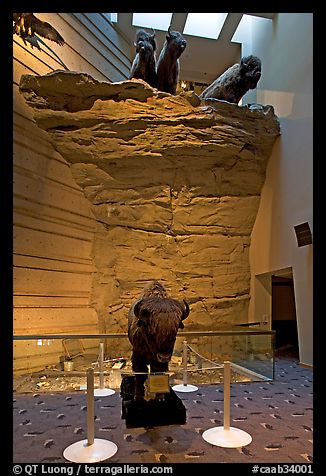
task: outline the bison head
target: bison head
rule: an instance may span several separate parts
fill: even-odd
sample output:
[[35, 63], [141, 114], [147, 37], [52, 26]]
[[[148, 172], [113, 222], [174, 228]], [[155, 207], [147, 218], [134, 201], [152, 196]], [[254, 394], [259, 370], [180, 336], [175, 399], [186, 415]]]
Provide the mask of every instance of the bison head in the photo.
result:
[[240, 74], [242, 79], [245, 83], [249, 89], [255, 89], [259, 80], [261, 76], [261, 62], [259, 58], [255, 56], [251, 55], [241, 59], [240, 68]]
[[183, 37], [180, 32], [176, 31], [171, 31], [169, 26], [168, 31], [168, 32], [166, 36], [166, 40], [169, 51], [173, 52], [176, 58], [179, 58], [185, 49], [187, 45], [186, 41]]
[[157, 46], [155, 38], [155, 32], [153, 29], [153, 34], [149, 34], [144, 30], [138, 30], [136, 34], [136, 39], [135, 37], [134, 45], [136, 48], [136, 52], [138, 53], [143, 51], [147, 48], [150, 48], [154, 53], [155, 51]]
[[185, 301], [181, 302], [173, 299], [156, 297], [145, 297], [136, 303], [133, 310], [134, 314], [137, 319], [136, 326], [141, 327], [143, 332], [146, 336], [146, 344], [150, 352], [158, 362], [165, 363], [169, 362], [172, 356], [176, 336], [179, 328], [184, 328], [183, 321], [189, 314], [189, 306]]

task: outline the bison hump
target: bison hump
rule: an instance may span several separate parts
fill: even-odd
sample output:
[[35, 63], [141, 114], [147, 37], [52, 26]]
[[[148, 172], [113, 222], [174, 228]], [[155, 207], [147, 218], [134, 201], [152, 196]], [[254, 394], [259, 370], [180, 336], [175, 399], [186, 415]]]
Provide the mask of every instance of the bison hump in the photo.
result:
[[143, 298], [140, 305], [140, 309], [141, 313], [147, 313], [153, 316], [159, 314], [172, 315], [181, 318], [183, 310], [182, 305], [179, 301], [173, 299], [153, 297]]

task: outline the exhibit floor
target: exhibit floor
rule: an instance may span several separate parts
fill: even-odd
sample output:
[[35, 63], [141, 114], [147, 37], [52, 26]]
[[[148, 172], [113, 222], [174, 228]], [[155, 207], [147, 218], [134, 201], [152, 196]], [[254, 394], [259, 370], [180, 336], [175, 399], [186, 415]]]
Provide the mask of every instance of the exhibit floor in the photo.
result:
[[[179, 426], [175, 425], [150, 428], [126, 428], [125, 421], [121, 419], [121, 398], [118, 392], [108, 397], [95, 397], [95, 437], [112, 441], [119, 447], [117, 453], [107, 461], [113, 463], [182, 463], [186, 462], [199, 463], [257, 463], [309, 463], [313, 461], [313, 374], [311, 369], [300, 366], [296, 360], [286, 357], [278, 357], [275, 361], [275, 380], [270, 382], [239, 383], [231, 385], [231, 426], [244, 430], [252, 436], [252, 442], [241, 448], [222, 448], [206, 442], [200, 435], [209, 428], [223, 425], [223, 385], [202, 385], [195, 392], [178, 394], [187, 409], [187, 423]], [[76, 393], [38, 394], [14, 394], [13, 445], [13, 463], [53, 463], [66, 462], [62, 452], [70, 445], [86, 438], [86, 394], [82, 392]]]

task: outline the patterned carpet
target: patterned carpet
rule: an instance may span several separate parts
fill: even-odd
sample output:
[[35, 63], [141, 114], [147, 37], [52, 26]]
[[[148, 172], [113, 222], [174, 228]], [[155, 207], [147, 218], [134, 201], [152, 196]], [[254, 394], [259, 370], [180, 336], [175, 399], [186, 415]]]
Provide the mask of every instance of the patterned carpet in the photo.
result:
[[[275, 361], [275, 380], [270, 382], [240, 383], [231, 385], [231, 426], [244, 430], [252, 436], [252, 443], [241, 448], [223, 448], [207, 443], [200, 434], [212, 427], [223, 425], [223, 386], [201, 385], [197, 391], [190, 393], [178, 393], [187, 410], [187, 424], [179, 426], [175, 425], [152, 428], [126, 428], [125, 421], [121, 419], [121, 398], [118, 392], [109, 397], [95, 397], [95, 437], [112, 441], [118, 446], [118, 452], [107, 462], [114, 463], [231, 463], [311, 463], [313, 451], [313, 377], [312, 370], [298, 365], [296, 360], [278, 357]], [[14, 394], [14, 420], [13, 433], [14, 463], [53, 463], [66, 462], [63, 452], [66, 447], [77, 441], [86, 439], [86, 394], [80, 392], [67, 394]]]

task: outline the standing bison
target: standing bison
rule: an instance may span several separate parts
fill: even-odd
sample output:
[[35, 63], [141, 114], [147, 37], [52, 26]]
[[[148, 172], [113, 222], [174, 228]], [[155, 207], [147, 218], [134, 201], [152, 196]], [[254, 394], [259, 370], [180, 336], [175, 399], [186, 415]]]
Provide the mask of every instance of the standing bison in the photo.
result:
[[156, 48], [155, 31], [152, 35], [143, 30], [138, 30], [136, 34], [134, 45], [136, 49], [136, 54], [132, 64], [129, 79], [135, 78], [142, 79], [148, 83], [151, 87], [157, 87], [157, 82], [156, 63], [155, 52]]
[[157, 63], [157, 68], [158, 90], [175, 95], [179, 73], [179, 58], [184, 51], [187, 45], [186, 41], [182, 36], [180, 32], [175, 31], [171, 31], [169, 26], [165, 42], [159, 56]]
[[251, 89], [255, 89], [261, 76], [261, 62], [258, 57], [251, 55], [242, 58], [240, 64], [235, 64], [229, 68], [201, 93], [200, 97], [201, 99], [212, 98], [223, 100], [233, 103], [238, 104], [241, 98]]
[[[150, 372], [164, 372], [168, 371], [168, 366], [171, 359], [178, 329], [184, 327], [183, 321], [189, 315], [189, 305], [184, 301], [182, 302], [168, 297], [164, 287], [159, 281], [152, 281], [145, 286], [140, 297], [133, 304], [130, 309], [128, 317], [128, 334], [130, 342], [132, 346], [132, 368], [134, 372], [148, 373], [147, 365], [150, 365]], [[136, 375], [135, 384], [135, 399], [142, 399], [144, 395], [144, 382], [146, 379], [146, 375]]]

